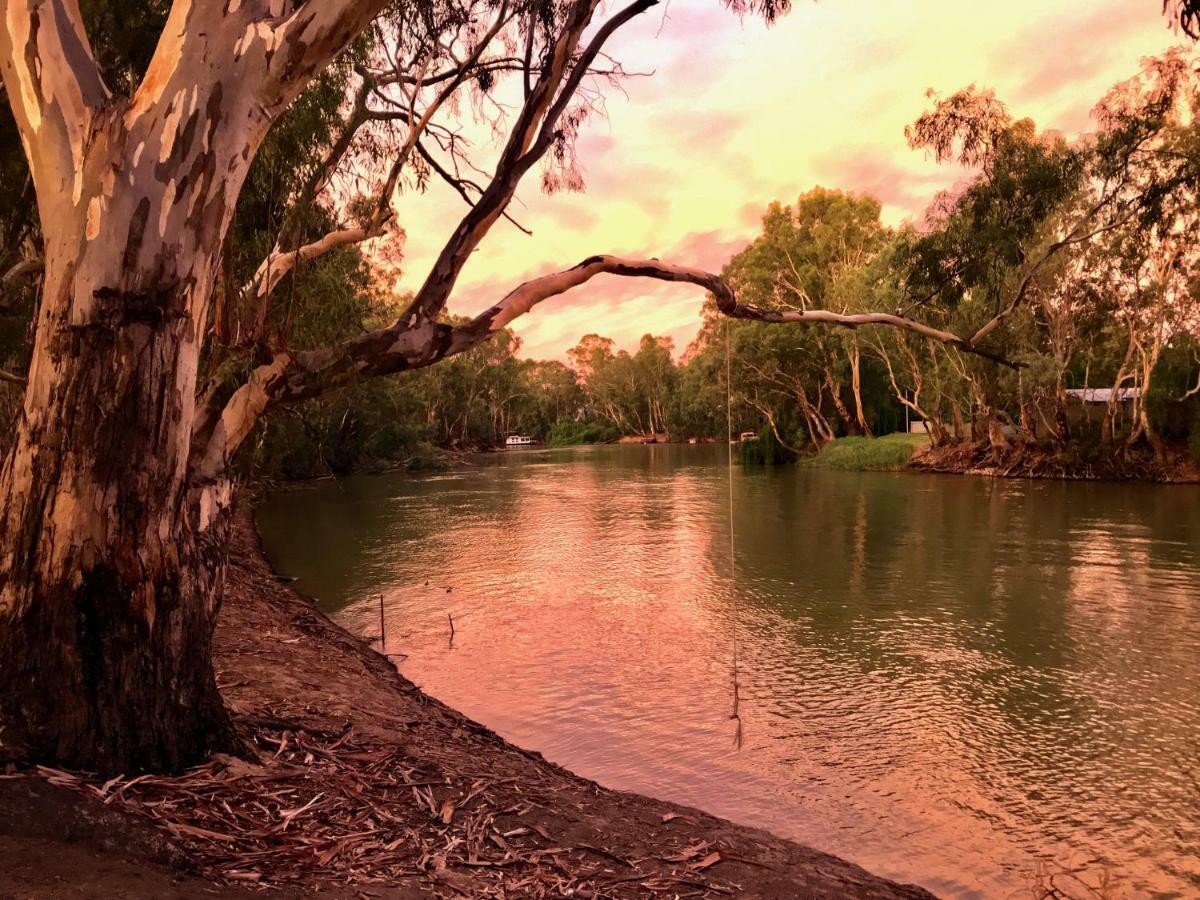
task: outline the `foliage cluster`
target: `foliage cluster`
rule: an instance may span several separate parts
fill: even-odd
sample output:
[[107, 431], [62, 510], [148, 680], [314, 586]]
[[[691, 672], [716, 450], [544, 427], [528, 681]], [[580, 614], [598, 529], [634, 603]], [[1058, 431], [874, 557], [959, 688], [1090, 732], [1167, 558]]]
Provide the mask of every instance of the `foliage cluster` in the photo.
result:
[[[709, 304], [697, 339], [679, 356], [670, 339], [646, 334], [631, 353], [600, 334], [585, 335], [562, 362], [523, 359], [518, 338], [510, 332], [437, 366], [374, 381], [281, 410], [262, 424], [243, 457], [245, 469], [257, 476], [284, 479], [436, 463], [439, 448], [487, 448], [518, 432], [558, 445], [609, 441], [630, 434], [723, 439], [728, 428], [761, 432], [741, 449], [744, 460], [765, 463], [785, 461], [845, 438], [884, 435], [922, 419], [935, 445], [975, 444], [998, 456], [1036, 447], [1065, 460], [1089, 461], [1109, 454], [1164, 453], [1185, 446], [1200, 460], [1200, 312], [1193, 289], [1200, 283], [1200, 125], [1200, 85], [1195, 58], [1172, 50], [1102, 97], [1095, 110], [1096, 132], [1073, 140], [1013, 116], [992, 93], [971, 88], [940, 99], [906, 131], [910, 144], [965, 172], [957, 188], [934, 199], [919, 226], [886, 227], [875, 198], [820, 187], [764, 211], [761, 232], [721, 273], [742, 300], [768, 310], [827, 309], [842, 313], [891, 309], [963, 336], [1020, 365], [1015, 371], [903, 330], [805, 328], [723, 319]], [[315, 236], [339, 225], [341, 215], [325, 204], [293, 205], [322, 164], [346, 108], [355, 65], [371, 53], [371, 37], [362, 41], [317, 79], [270, 132], [242, 195], [224, 259], [226, 289], [248, 283], [285, 228]], [[351, 245], [294, 268], [279, 287], [263, 337], [272, 347], [300, 350], [344, 341], [395, 320], [410, 298], [393, 295], [397, 251]], [[87, 0], [81, 5], [108, 81], [116, 86], [136, 82], [168, 4], [151, 3], [125, 19], [111, 0]], [[29, 179], [10, 113], [0, 110], [0, 201], [9, 212], [0, 224], [0, 267], [7, 271], [40, 242]], [[24, 370], [38, 279], [16, 277], [0, 287], [0, 369]], [[248, 323], [234, 311], [207, 350], [210, 369], [247, 365], [235, 349]], [[1069, 389], [1134, 389], [1131, 401], [1080, 405]], [[829, 462], [861, 456], [868, 444], [836, 442]], [[15, 414], [18, 392], [0, 387], [0, 416]], [[888, 466], [908, 444], [890, 442], [873, 451]]]

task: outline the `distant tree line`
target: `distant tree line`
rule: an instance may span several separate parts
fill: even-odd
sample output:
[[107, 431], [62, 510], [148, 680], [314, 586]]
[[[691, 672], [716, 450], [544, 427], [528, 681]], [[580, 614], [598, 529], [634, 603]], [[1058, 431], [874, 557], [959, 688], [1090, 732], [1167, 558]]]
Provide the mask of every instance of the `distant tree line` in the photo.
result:
[[[598, 333], [584, 336], [562, 362], [521, 358], [520, 339], [509, 330], [436, 366], [365, 382], [291, 407], [262, 424], [242, 455], [243, 469], [262, 478], [294, 478], [438, 462], [440, 449], [487, 449], [518, 432], [554, 444], [612, 441], [624, 436], [668, 435], [671, 439], [723, 439], [727, 429], [762, 431], [785, 456], [812, 451], [840, 435], [882, 435], [921, 421], [934, 446], [982, 463], [1007, 464], [1027, 458], [1062, 466], [1161, 467], [1189, 446], [1200, 458], [1200, 308], [1197, 304], [1200, 144], [1195, 115], [1200, 102], [1196, 59], [1179, 49], [1148, 61], [1136, 76], [1114, 87], [1094, 108], [1095, 131], [1073, 141], [1014, 116], [992, 93], [971, 88], [940, 98], [906, 133], [912, 147], [964, 168], [966, 179], [934, 200], [919, 223], [887, 228], [875, 198], [820, 187], [764, 211], [761, 233], [721, 272], [741, 300], [767, 310], [893, 311], [988, 346], [1007, 366], [907, 329], [783, 328], [720, 316], [710, 299], [698, 337], [680, 352], [668, 338], [645, 335], [631, 353]], [[217, 330], [233, 344], [248, 332], [300, 351], [354, 338], [395, 319], [412, 299], [392, 293], [402, 248], [396, 241], [367, 253], [352, 244], [288, 271], [267, 320], [252, 319], [235, 303]], [[344, 97], [346, 71], [335, 68], [292, 109], [258, 155], [225, 261], [228, 285], [246, 284], [283, 227], [321, 230], [330, 223], [294, 221], [286, 200], [309, 183], [322, 162], [307, 149], [326, 144]], [[0, 161], [0, 191], [10, 209], [0, 310], [0, 369], [22, 372], [38, 282], [18, 266], [33, 220], [19, 214], [29, 194], [15, 158]], [[1072, 389], [1109, 389], [1086, 399], [1071, 395]], [[0, 391], [0, 402], [15, 407], [18, 391]]]
[[1200, 85], [1195, 58], [1178, 49], [1149, 61], [1135, 77], [1114, 87], [1094, 108], [1095, 131], [1073, 141], [1014, 116], [990, 93], [972, 88], [941, 98], [906, 131], [911, 146], [963, 167], [968, 177], [933, 201], [920, 222], [893, 229], [882, 225], [878, 200], [817, 187], [790, 205], [772, 204], [763, 215], [761, 232], [721, 273], [742, 300], [768, 310], [825, 309], [848, 313], [887, 309], [988, 345], [1006, 366], [902, 328], [780, 328], [720, 317], [711, 301], [697, 339], [680, 354], [667, 338], [646, 335], [632, 353], [597, 333], [584, 336], [567, 354], [568, 363], [521, 359], [511, 332], [438, 367], [351, 389], [355, 395], [320, 400], [267, 427], [256, 446], [256, 464], [265, 472], [292, 476], [429, 457], [434, 447], [478, 448], [498, 445], [508, 433], [525, 433], [556, 444], [612, 440], [629, 434], [714, 439], [725, 437], [728, 383], [734, 431], [761, 429], [788, 452], [808, 452], [841, 435], [876, 435], [904, 429], [906, 420], [923, 422], [935, 447], [962, 452], [976, 464], [1035, 460], [1064, 470], [1099, 466], [1108, 473], [1154, 471], [1189, 447], [1200, 457], [1200, 307], [1197, 303], [1200, 165]]

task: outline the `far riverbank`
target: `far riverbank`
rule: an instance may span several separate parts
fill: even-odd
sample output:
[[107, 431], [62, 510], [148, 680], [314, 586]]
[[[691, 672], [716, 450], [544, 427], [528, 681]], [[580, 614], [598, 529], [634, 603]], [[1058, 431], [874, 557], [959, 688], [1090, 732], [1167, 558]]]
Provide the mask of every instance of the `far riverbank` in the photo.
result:
[[932, 447], [926, 435], [896, 433], [879, 437], [850, 437], [835, 439], [814, 455], [800, 458], [799, 464], [847, 471], [907, 471], [1005, 478], [1025, 478], [1073, 481], [1123, 481], [1172, 484], [1194, 484], [1200, 481], [1200, 472], [1191, 458], [1180, 449], [1169, 449], [1160, 460], [1148, 451], [1116, 452], [1089, 457], [1067, 458], [1038, 448], [1014, 446], [1006, 450], [998, 450], [979, 443], [961, 443]]

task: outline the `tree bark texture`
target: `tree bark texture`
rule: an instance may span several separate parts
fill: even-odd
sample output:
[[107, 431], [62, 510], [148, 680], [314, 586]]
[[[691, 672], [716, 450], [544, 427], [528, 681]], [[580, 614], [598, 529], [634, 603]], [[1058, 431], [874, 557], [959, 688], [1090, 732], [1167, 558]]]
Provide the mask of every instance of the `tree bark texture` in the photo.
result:
[[0, 716], [4, 746], [40, 760], [100, 771], [178, 769], [235, 745], [233, 728], [216, 689], [210, 650], [224, 567], [224, 525], [232, 490], [224, 476], [198, 482], [189, 476], [197, 374], [222, 244], [253, 156], [277, 113], [373, 15], [379, 4], [176, 3], [144, 81], [131, 98], [110, 97], [95, 66], [74, 0], [8, 0], [0, 24], [0, 64], [34, 179], [45, 244], [45, 271], [31, 364], [13, 450], [0, 470]]

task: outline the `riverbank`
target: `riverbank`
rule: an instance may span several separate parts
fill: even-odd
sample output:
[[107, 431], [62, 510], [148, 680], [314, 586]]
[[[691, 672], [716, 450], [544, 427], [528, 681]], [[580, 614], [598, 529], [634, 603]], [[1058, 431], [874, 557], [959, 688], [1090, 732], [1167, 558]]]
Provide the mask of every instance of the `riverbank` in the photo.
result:
[[425, 695], [380, 656], [339, 627], [272, 575], [247, 514], [241, 513], [234, 531], [226, 597], [215, 639], [219, 685], [256, 760], [219, 759], [182, 776], [97, 781], [52, 770], [0, 779], [0, 897], [244, 896], [248, 886], [280, 888], [282, 896], [554, 896], [629, 897], [681, 896], [917, 898], [931, 896], [920, 889], [890, 883], [835, 857], [690, 809], [600, 787], [514, 745]]
[[1006, 451], [998, 451], [982, 443], [965, 443], [939, 447], [927, 447], [914, 453], [905, 467], [910, 470], [933, 473], [975, 475], [988, 477], [1088, 481], [1124, 481], [1169, 484], [1194, 484], [1200, 482], [1200, 472], [1189, 455], [1180, 449], [1169, 450], [1161, 460], [1150, 451], [1118, 452], [1071, 458], [1037, 448], [1016, 446]]
[[1037, 448], [1016, 446], [1006, 451], [999, 451], [983, 443], [962, 443], [939, 447], [931, 447], [927, 435], [897, 433], [878, 437], [842, 437], [829, 442], [818, 453], [799, 459], [798, 465], [847, 471], [908, 471], [1006, 478], [1097, 481], [1136, 481], [1152, 483], [1189, 484], [1200, 482], [1200, 473], [1188, 453], [1178, 449], [1170, 450], [1161, 461], [1148, 450], [1129, 453], [1098, 454], [1091, 457], [1069, 458]]

